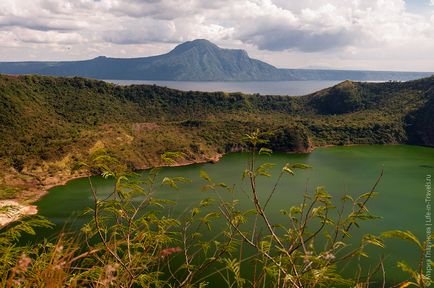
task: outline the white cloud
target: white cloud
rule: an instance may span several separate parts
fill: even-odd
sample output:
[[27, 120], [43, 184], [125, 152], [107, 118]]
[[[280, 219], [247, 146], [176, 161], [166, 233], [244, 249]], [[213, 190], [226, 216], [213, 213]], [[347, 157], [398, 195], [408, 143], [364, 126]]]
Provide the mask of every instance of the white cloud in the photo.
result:
[[389, 41], [405, 41], [427, 28], [424, 18], [405, 12], [405, 1], [395, 0], [335, 1], [326, 1], [320, 0], [313, 2], [307, 1], [304, 7], [292, 10], [290, 6], [279, 6], [275, 3], [265, 0], [250, 4], [254, 8], [237, 19], [235, 15], [243, 14], [243, 9], [233, 9], [233, 18], [238, 20], [237, 25], [237, 36], [245, 42], [255, 44], [259, 49], [276, 50], [294, 49], [308, 52], [347, 47], [353, 45], [357, 46], [374, 43], [385, 43]]
[[0, 16], [0, 27], [25, 27], [34, 30], [46, 31], [53, 30], [59, 31], [66, 30], [78, 30], [86, 28], [87, 24], [85, 22], [70, 18], [44, 19], [26, 17], [18, 16]]
[[74, 45], [79, 44], [86, 41], [80, 34], [75, 32], [69, 33], [61, 33], [54, 31], [34, 31], [26, 29], [18, 28], [15, 30], [17, 39], [25, 43], [48, 44], [59, 44]]
[[102, 0], [101, 5], [108, 11], [117, 14], [127, 15], [131, 17], [140, 18], [150, 16], [155, 19], [159, 19], [170, 20], [177, 17], [181, 17], [193, 15], [197, 14], [197, 1], [193, 0], [148, 0], [112, 1]]
[[12, 57], [23, 61], [29, 54], [40, 59], [86, 59], [98, 55], [136, 57], [167, 52], [174, 44], [197, 38], [205, 38], [228, 47], [247, 49], [250, 54], [282, 67], [313, 66], [329, 66], [341, 68], [387, 69], [396, 67], [411, 70], [430, 70], [431, 57], [430, 53], [434, 48], [434, 17], [409, 12], [403, 0], [310, 0], [298, 1], [276, 0], [220, 0], [210, 1], [188, 0], [48, 0], [1, 0], [0, 8], [0, 60], [8, 60]]

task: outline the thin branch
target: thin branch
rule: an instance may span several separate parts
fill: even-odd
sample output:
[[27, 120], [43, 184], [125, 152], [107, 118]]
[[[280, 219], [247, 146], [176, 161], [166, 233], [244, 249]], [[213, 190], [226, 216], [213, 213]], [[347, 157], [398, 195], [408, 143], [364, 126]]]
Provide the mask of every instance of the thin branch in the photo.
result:
[[94, 217], [96, 229], [100, 239], [107, 250], [124, 268], [130, 276], [131, 276], [133, 280], [135, 277], [132, 273], [128, 267], [113, 250], [109, 247], [107, 242], [101, 231], [101, 229], [99, 221], [98, 209], [99, 205], [97, 197], [95, 188], [94, 188], [91, 180], [89, 176], [88, 178], [89, 182], [92, 193], [94, 200], [95, 209], [94, 210]]
[[[360, 213], [366, 207], [366, 203], [370, 200], [384, 173], [384, 169], [382, 169], [381, 172], [366, 198], [362, 204], [359, 208], [358, 212], [356, 214]], [[348, 232], [350, 229], [353, 223], [354, 222], [352, 222], [348, 224], [348, 225], [344, 230], [344, 232]], [[342, 239], [346, 237], [346, 233], [343, 233], [342, 235]]]

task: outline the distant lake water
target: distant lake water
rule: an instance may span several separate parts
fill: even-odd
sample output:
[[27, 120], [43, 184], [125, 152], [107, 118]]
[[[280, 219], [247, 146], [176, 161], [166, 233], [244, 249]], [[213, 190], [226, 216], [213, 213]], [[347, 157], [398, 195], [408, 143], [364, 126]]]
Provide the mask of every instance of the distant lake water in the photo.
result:
[[342, 81], [259, 81], [237, 82], [213, 82], [207, 81], [203, 82], [183, 81], [170, 81], [136, 80], [104, 80], [108, 82], [121, 85], [143, 84], [150, 85], [154, 84], [160, 86], [186, 91], [197, 91], [214, 92], [218, 91], [229, 92], [240, 92], [250, 94], [258, 93], [264, 95], [284, 95], [297, 96], [304, 95], [315, 92], [319, 90], [333, 86]]

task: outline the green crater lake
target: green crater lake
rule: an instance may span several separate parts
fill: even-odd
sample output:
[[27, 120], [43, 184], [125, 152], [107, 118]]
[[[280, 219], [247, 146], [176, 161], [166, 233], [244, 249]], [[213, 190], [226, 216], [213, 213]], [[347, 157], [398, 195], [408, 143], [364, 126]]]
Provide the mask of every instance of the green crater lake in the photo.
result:
[[[301, 202], [305, 191], [312, 193], [317, 186], [324, 186], [333, 197], [334, 201], [338, 201], [345, 194], [356, 196], [369, 191], [384, 168], [384, 175], [376, 190], [380, 194], [368, 202], [368, 207], [371, 213], [382, 218], [377, 220], [362, 222], [360, 227], [352, 230], [354, 240], [366, 233], [377, 235], [384, 231], [398, 229], [411, 231], [420, 239], [424, 240], [426, 236], [425, 212], [426, 176], [434, 174], [434, 148], [402, 145], [390, 146], [368, 145], [358, 146], [320, 148], [309, 154], [292, 154], [276, 153], [271, 156], [260, 156], [257, 162], [270, 162], [276, 164], [271, 178], [261, 177], [258, 184], [263, 197], [267, 196], [281, 168], [287, 163], [301, 162], [311, 165], [312, 169], [296, 170], [296, 175], [284, 177], [267, 209], [272, 220], [276, 224], [283, 219], [279, 211]], [[242, 181], [242, 174], [249, 158], [248, 153], [233, 153], [225, 156], [216, 164], [198, 164], [182, 167], [162, 168], [159, 178], [179, 176], [190, 178], [193, 183], [180, 185], [179, 191], [163, 187], [156, 196], [173, 200], [178, 203], [169, 210], [172, 215], [180, 215], [203, 199], [212, 196], [201, 190], [205, 183], [199, 176], [200, 170], [205, 170], [215, 182], [223, 182], [229, 185], [236, 184], [238, 198], [246, 200], [242, 190], [248, 191], [247, 180]], [[55, 230], [41, 231], [39, 237], [50, 235], [66, 227], [77, 229], [88, 220], [87, 216], [82, 216], [82, 211], [87, 207], [92, 207], [93, 203], [87, 179], [77, 179], [69, 182], [64, 186], [55, 187], [44, 197], [36, 203], [41, 214], [57, 225]], [[414, 244], [403, 240], [391, 239], [386, 241], [386, 249], [373, 248], [368, 259], [362, 259], [364, 265], [375, 266], [384, 254], [387, 280], [395, 282], [403, 279], [404, 275], [396, 267], [396, 262], [403, 260], [413, 265], [417, 263], [419, 255]], [[113, 182], [97, 177], [92, 178], [100, 196], [109, 195]], [[354, 267], [343, 267], [349, 275], [354, 275]], [[250, 207], [246, 201], [241, 201], [241, 206]]]

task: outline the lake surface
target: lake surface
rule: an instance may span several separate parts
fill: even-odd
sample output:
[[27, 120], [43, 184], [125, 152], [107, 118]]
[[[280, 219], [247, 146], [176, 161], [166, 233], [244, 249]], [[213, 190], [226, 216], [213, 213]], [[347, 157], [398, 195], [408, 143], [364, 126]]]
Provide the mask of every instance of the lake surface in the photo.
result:
[[[306, 185], [308, 192], [312, 192], [316, 186], [325, 186], [327, 191], [332, 194], [336, 201], [345, 194], [355, 196], [369, 191], [383, 168], [385, 173], [377, 189], [379, 195], [368, 203], [369, 210], [383, 219], [362, 223], [361, 228], [353, 230], [354, 239], [365, 233], [377, 235], [384, 231], [398, 229], [411, 231], [421, 239], [425, 239], [425, 179], [428, 174], [434, 175], [434, 148], [401, 145], [391, 146], [371, 145], [369, 146], [357, 146], [320, 148], [309, 154], [289, 154], [277, 153], [270, 156], [261, 156], [259, 162], [271, 162], [277, 164], [273, 171], [275, 176], [285, 163], [303, 162], [313, 166], [312, 170], [296, 170], [296, 175], [285, 177], [267, 209], [272, 220], [276, 223], [283, 220], [279, 211], [301, 202]], [[204, 170], [217, 182], [237, 185], [237, 197], [245, 199], [241, 190], [248, 187], [241, 179], [249, 156], [245, 153], [233, 153], [225, 156], [216, 164], [199, 164], [182, 167], [166, 168], [161, 169], [160, 179], [167, 176], [182, 176], [192, 179], [192, 183], [183, 185], [176, 191], [165, 188], [160, 191], [158, 196], [174, 200], [178, 203], [172, 210], [173, 215], [179, 215], [201, 200], [210, 196], [200, 188], [206, 183], [199, 177], [199, 171]], [[87, 179], [71, 180], [67, 185], [51, 189], [48, 194], [37, 203], [40, 213], [56, 224], [59, 230], [66, 223], [72, 223], [73, 228], [78, 227], [88, 220], [79, 214], [87, 207], [92, 207], [92, 199]], [[363, 261], [364, 265], [376, 265], [381, 254], [385, 254], [385, 265], [387, 269], [387, 279], [394, 282], [402, 280], [404, 276], [396, 267], [396, 262], [402, 260], [414, 264], [418, 262], [417, 250], [411, 242], [400, 240], [387, 240], [385, 249], [372, 249], [373, 256]], [[93, 180], [100, 196], [110, 194], [112, 182], [94, 176]], [[263, 178], [259, 184], [259, 190], [264, 198], [275, 178]], [[344, 273], [353, 273], [351, 266]], [[246, 207], [247, 201], [241, 201], [241, 205]]]
[[236, 82], [211, 82], [205, 81], [201, 82], [185, 81], [166, 81], [142, 80], [104, 80], [111, 83], [123, 85], [142, 84], [151, 84], [186, 91], [195, 91], [214, 92], [218, 91], [231, 92], [240, 92], [250, 94], [258, 93], [264, 95], [282, 95], [297, 96], [304, 95], [315, 92], [319, 90], [333, 86], [343, 81], [258, 81]]

